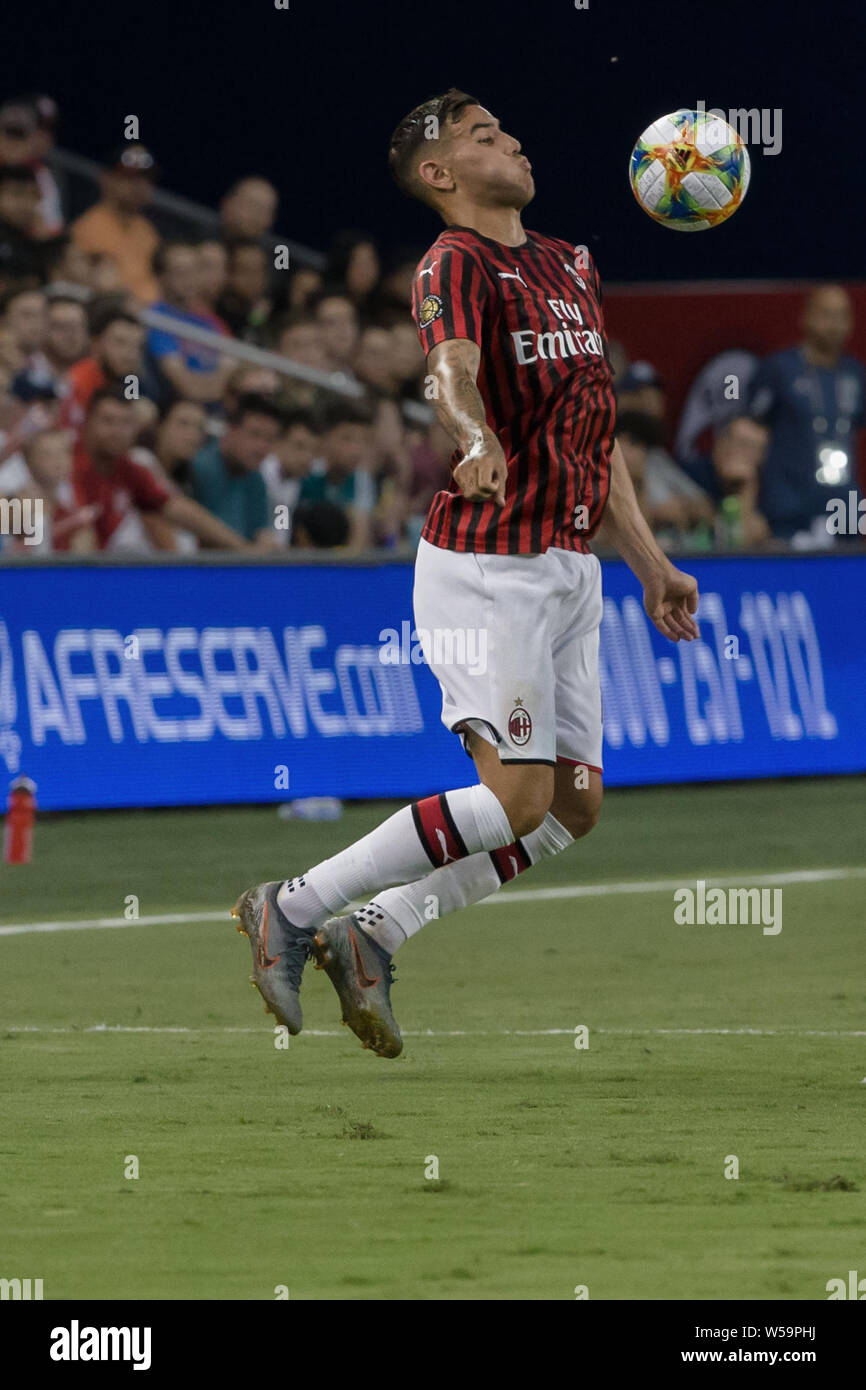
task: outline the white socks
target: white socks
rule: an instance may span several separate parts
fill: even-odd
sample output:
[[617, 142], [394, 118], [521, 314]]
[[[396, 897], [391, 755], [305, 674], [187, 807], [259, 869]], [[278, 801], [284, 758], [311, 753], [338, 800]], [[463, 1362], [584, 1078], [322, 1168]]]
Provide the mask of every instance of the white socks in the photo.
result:
[[502, 884], [545, 857], [559, 853], [572, 842], [572, 836], [549, 812], [540, 826], [533, 832], [505, 848], [489, 853], [478, 853], [438, 869], [419, 880], [381, 892], [364, 908], [354, 915], [364, 931], [391, 954], [427, 923], [458, 909], [480, 901], [498, 889]]
[[477, 857], [480, 851], [500, 851], [513, 841], [513, 832], [499, 800], [483, 783], [425, 799], [398, 811], [369, 834], [334, 857], [319, 864], [300, 877], [285, 882], [278, 893], [279, 906], [296, 926], [313, 931], [329, 917], [342, 913], [349, 904], [386, 885], [410, 883], [436, 869]]

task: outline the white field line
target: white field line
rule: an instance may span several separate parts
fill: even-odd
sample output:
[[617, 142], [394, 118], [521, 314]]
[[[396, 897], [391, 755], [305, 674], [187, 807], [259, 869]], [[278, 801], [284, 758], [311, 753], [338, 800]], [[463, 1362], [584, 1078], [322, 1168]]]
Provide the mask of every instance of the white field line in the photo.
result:
[[[737, 1028], [662, 1028], [642, 1029], [620, 1028], [594, 1028], [593, 1032], [601, 1035], [638, 1038], [645, 1037], [721, 1036], [855, 1038], [866, 1037], [866, 1030], [825, 1030], [803, 1029], [792, 1026], [780, 1028], [743, 1027]], [[193, 1036], [220, 1034], [271, 1035], [274, 1027], [225, 1027], [197, 1028], [178, 1026], [109, 1025], [103, 1023], [80, 1028], [64, 1026], [13, 1025], [1, 1030], [7, 1034], [49, 1034], [53, 1035], [126, 1034], [186, 1035]], [[424, 1038], [539, 1037], [574, 1036], [575, 1028], [550, 1028], [531, 1030], [510, 1029], [492, 1030], [403, 1030], [403, 1037]], [[304, 1029], [303, 1037], [328, 1038], [347, 1037], [345, 1031]]]
[[[569, 885], [531, 889], [506, 889], [483, 900], [479, 905], [504, 906], [522, 903], [673, 891], [690, 885], [687, 879], [681, 877], [676, 879]], [[0, 926], [0, 936], [98, 929], [127, 928], [167, 925], [189, 925], [228, 921], [230, 916], [230, 908], [203, 912], [148, 915], [133, 919], [122, 917], [36, 922]], [[800, 870], [757, 876], [748, 874], [724, 877], [707, 877], [707, 887], [778, 886], [829, 882], [866, 878], [866, 867], [847, 867], [831, 869]]]

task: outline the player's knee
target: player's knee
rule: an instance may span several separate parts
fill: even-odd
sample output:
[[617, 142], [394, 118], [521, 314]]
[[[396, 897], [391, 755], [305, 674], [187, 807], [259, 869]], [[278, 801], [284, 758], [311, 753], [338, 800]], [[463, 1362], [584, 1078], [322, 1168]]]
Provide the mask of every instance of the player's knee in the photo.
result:
[[584, 806], [572, 809], [564, 819], [558, 817], [572, 836], [573, 839], [579, 839], [589, 834], [599, 821], [601, 813], [601, 805], [593, 806]]
[[529, 834], [540, 826], [550, 808], [553, 790], [552, 779], [543, 776], [536, 778], [522, 778], [512, 787], [506, 791], [503, 803], [514, 837], [518, 839]]
[[585, 837], [597, 824], [600, 818], [602, 806], [602, 798], [600, 794], [592, 797], [585, 795], [563, 802], [555, 801], [551, 809], [553, 815], [575, 840]]

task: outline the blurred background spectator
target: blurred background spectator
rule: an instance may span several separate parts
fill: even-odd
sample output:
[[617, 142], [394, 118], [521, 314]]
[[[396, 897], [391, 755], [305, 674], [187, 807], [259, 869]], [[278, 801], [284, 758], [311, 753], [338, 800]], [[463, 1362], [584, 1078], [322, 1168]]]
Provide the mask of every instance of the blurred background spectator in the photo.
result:
[[142, 304], [147, 304], [158, 298], [159, 288], [153, 269], [153, 259], [159, 244], [159, 236], [153, 223], [144, 216], [144, 210], [149, 204], [157, 172], [154, 159], [142, 144], [128, 143], [116, 151], [102, 177], [102, 198], [72, 224], [71, 235], [77, 246], [94, 260], [110, 262], [116, 274], [118, 284], [135, 295]]
[[751, 384], [750, 412], [768, 424], [770, 435], [761, 488], [761, 505], [773, 534], [801, 546], [830, 544], [826, 523], [828, 499], [856, 486], [856, 436], [863, 425], [866, 381], [862, 364], [842, 353], [853, 329], [853, 311], [848, 293], [839, 286], [823, 286], [809, 294], [802, 317], [803, 340], [799, 346], [771, 355], [759, 367]]

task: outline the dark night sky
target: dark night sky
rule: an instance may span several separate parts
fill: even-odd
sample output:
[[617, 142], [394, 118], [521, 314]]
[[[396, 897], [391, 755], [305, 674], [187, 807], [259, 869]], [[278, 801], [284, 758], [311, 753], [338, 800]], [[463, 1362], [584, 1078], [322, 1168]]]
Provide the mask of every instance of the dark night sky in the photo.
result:
[[[438, 231], [432, 213], [402, 199], [389, 180], [383, 156], [390, 131], [407, 108], [453, 83], [478, 95], [520, 139], [534, 166], [538, 191], [525, 224], [591, 247], [607, 280], [726, 277], [866, 278], [866, 180], [862, 169], [866, 10], [853, 0], [728, 1], [592, 0], [583, 12], [569, 0], [447, 0], [422, 5], [400, 1], [292, 0], [289, 11], [277, 11], [272, 0], [214, 0], [211, 4], [160, 0], [86, 7], [52, 2], [21, 7], [21, 19], [3, 35], [5, 91], [39, 88], [55, 94], [63, 110], [62, 144], [97, 159], [122, 138], [122, 118], [132, 112], [163, 168], [165, 187], [213, 204], [231, 179], [253, 170], [267, 174], [282, 192], [281, 232], [321, 248], [338, 228], [357, 226], [372, 231], [386, 247], [429, 243]], [[702, 99], [708, 106], [781, 108], [783, 144], [775, 158], [752, 148], [753, 176], [748, 198], [730, 223], [705, 233], [685, 236], [654, 225], [635, 204], [627, 182], [627, 160], [636, 137], [654, 117]]]

